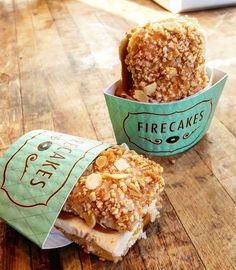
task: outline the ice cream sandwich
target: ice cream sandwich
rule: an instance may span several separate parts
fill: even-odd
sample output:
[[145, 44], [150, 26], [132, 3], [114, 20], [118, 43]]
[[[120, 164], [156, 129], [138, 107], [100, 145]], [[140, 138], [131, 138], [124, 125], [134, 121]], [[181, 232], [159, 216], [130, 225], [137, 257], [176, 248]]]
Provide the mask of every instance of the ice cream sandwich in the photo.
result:
[[164, 181], [162, 175], [163, 170], [161, 166], [153, 161], [142, 156], [131, 150], [127, 150], [122, 146], [116, 146], [103, 151], [89, 167], [80, 178], [74, 187], [65, 204], [62, 211], [54, 226], [61, 231], [70, 239], [83, 246], [86, 251], [97, 255], [102, 259], [110, 260], [115, 262], [121, 259], [128, 251], [131, 246], [140, 238], [145, 237], [143, 227], [150, 222], [154, 222], [159, 216], [159, 211], [161, 207], [161, 199], [160, 194], [164, 187]]
[[183, 17], [172, 18], [155, 22], [150, 22], [143, 26], [137, 27], [126, 33], [120, 44], [120, 57], [122, 68], [122, 83], [117, 89], [115, 94], [118, 96], [131, 99], [142, 102], [148, 102], [153, 103], [177, 101], [186, 97], [192, 95], [206, 87], [208, 82], [206, 71], [205, 59], [206, 43], [205, 36], [196, 19], [185, 16]]

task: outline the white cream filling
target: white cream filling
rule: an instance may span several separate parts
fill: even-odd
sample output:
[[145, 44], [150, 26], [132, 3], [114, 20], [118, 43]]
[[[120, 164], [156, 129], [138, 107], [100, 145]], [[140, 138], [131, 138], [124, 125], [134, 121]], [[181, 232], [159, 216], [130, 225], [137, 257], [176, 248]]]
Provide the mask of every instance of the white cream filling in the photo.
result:
[[[112, 256], [117, 257], [125, 255], [126, 251], [130, 248], [143, 233], [142, 228], [142, 222], [140, 221], [135, 224], [132, 231], [118, 232], [112, 231], [104, 232], [98, 231], [94, 229], [89, 228], [87, 224], [83, 220], [76, 216], [71, 216], [71, 218], [63, 219], [58, 218], [55, 223], [56, 226], [60, 228], [66, 233], [82, 238], [87, 239], [88, 243], [92, 240], [100, 247], [112, 255]], [[137, 233], [138, 226], [140, 228]]]
[[[60, 228], [66, 233], [85, 239], [88, 243], [88, 248], [92, 253], [92, 246], [89, 242], [93, 241], [101, 248], [106, 251], [114, 257], [119, 257], [125, 255], [128, 249], [140, 238], [144, 238], [147, 236], [143, 232], [143, 225], [142, 220], [137, 221], [134, 225], [131, 231], [120, 232], [114, 231], [109, 231], [105, 232], [92, 229], [80, 218], [71, 214], [69, 218], [63, 219], [58, 218], [55, 223], [56, 227]], [[150, 214], [150, 221], [154, 222], [159, 215], [159, 212], [156, 206], [157, 200], [158, 199], [154, 199], [150, 205], [143, 208], [143, 214]]]

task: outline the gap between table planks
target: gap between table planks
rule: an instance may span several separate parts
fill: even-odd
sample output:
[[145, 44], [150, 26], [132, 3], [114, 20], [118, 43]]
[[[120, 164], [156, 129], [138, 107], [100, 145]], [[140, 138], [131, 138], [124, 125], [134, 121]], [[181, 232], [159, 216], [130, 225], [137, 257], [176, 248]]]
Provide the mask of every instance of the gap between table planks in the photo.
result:
[[[25, 131], [38, 128], [52, 129], [67, 133], [114, 142], [114, 138], [101, 90], [119, 77], [119, 64], [113, 53], [117, 48], [120, 36], [134, 24], [134, 16], [153, 17], [157, 14], [166, 15], [155, 6], [154, 11], [150, 9], [154, 5], [145, 0], [137, 3], [147, 5], [139, 9], [134, 2], [125, 2], [125, 18], [117, 15], [119, 6], [111, 6], [112, 14], [102, 9], [105, 2], [99, 4], [94, 1], [30, 1], [2, 1], [0, 23], [4, 31], [1, 31], [0, 65], [2, 74], [1, 79], [1, 125], [0, 134], [2, 150], [6, 149], [9, 144]], [[156, 158], [165, 167], [166, 189], [164, 196], [163, 216], [160, 221], [160, 231], [155, 223], [149, 227], [150, 239], [140, 241], [129, 253], [122, 262], [115, 265], [100, 261], [94, 256], [87, 255], [76, 245], [53, 251], [42, 251], [11, 229], [0, 223], [0, 269], [206, 269], [234, 269], [236, 260], [235, 233], [236, 229], [235, 218], [235, 188], [234, 179], [236, 170], [233, 156], [236, 152], [235, 147], [235, 137], [220, 120], [215, 119], [210, 132], [196, 147], [178, 157], [175, 164], [171, 166], [168, 158]], [[103, 55], [108, 49], [111, 58], [102, 59], [99, 54]], [[138, 9], [131, 12], [131, 6]], [[113, 61], [111, 67], [106, 65]], [[110, 28], [117, 23], [118, 27]]]

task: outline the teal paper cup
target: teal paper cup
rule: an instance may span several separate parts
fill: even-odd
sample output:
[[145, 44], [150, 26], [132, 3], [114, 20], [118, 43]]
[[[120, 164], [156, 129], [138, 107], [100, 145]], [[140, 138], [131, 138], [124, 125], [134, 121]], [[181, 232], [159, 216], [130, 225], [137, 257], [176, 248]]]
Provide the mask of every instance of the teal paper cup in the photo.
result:
[[113, 128], [118, 144], [125, 143], [132, 149], [143, 154], [155, 156], [167, 156], [177, 154], [187, 150], [196, 144], [206, 133], [209, 127], [221, 94], [227, 78], [226, 73], [215, 69], [208, 68], [208, 76], [211, 77], [211, 85], [194, 95], [176, 102], [160, 103], [143, 103], [118, 97], [114, 95], [115, 90], [120, 82], [118, 81], [105, 90], [104, 93]]
[[42, 130], [34, 130], [20, 137], [17, 141], [13, 143], [0, 159], [0, 218], [4, 219], [8, 224], [43, 249], [48, 249], [61, 247], [72, 243], [63, 234], [53, 226], [68, 196], [82, 174], [96, 157], [103, 151], [111, 146], [110, 144], [50, 131]]

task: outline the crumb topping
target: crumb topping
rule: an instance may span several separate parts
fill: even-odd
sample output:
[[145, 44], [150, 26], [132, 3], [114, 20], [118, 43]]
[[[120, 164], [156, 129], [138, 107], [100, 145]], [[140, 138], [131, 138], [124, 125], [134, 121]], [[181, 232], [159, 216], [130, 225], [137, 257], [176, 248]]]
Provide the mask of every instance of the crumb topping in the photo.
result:
[[[149, 207], [155, 200], [158, 204], [160, 200], [159, 193], [163, 190], [164, 182], [162, 175], [163, 170], [160, 165], [142, 156], [131, 150], [127, 150], [122, 146], [117, 146], [108, 149], [102, 152], [83, 174], [73, 189], [65, 205], [63, 210], [72, 212], [85, 220], [88, 226], [92, 228], [96, 225], [96, 222], [105, 227], [111, 228], [119, 231], [130, 230], [136, 221], [143, 217], [146, 213], [144, 209]], [[157, 207], [154, 207], [153, 213], [155, 212]]]
[[188, 16], [165, 20], [159, 22], [146, 24], [145, 26], [133, 29], [127, 34], [126, 38], [128, 38], [127, 54], [125, 58], [125, 62], [128, 70], [131, 74], [132, 82], [131, 96], [138, 101], [147, 102], [168, 102], [178, 100], [191, 95], [206, 87], [207, 81], [205, 62], [205, 41], [199, 25], [196, 19], [191, 19]]

